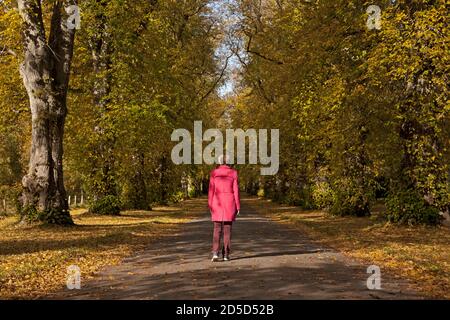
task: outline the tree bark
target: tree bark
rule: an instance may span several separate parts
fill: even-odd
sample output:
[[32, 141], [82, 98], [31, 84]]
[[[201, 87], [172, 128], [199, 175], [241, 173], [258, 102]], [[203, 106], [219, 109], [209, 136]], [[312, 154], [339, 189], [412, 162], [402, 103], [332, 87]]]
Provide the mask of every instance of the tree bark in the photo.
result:
[[77, 4], [75, 0], [54, 1], [50, 30], [49, 43], [46, 42], [46, 37], [42, 14], [41, 0], [18, 0], [18, 9], [24, 23], [23, 37], [24, 45], [24, 60], [21, 66], [20, 71], [29, 99], [32, 121], [32, 139], [28, 173], [22, 179], [23, 188], [22, 199], [24, 220], [40, 220], [47, 223], [64, 224], [72, 224], [68, 208], [63, 177], [63, 139], [65, 118], [67, 113], [66, 101], [75, 30], [68, 29], [67, 22], [68, 16], [64, 10], [66, 6]]
[[165, 155], [164, 154], [161, 158], [160, 162], [159, 171], [160, 194], [160, 200], [162, 204], [167, 204], [168, 202], [167, 178], [166, 176], [167, 164], [167, 159]]
[[96, 109], [97, 115], [94, 131], [95, 140], [92, 144], [92, 152], [93, 156], [92, 161], [94, 165], [90, 175], [91, 179], [92, 193], [96, 201], [100, 200], [104, 197], [110, 195], [117, 196], [116, 179], [115, 154], [114, 154], [116, 139], [115, 134], [105, 122], [109, 122], [108, 116], [110, 103], [112, 62], [111, 58], [114, 51], [111, 31], [108, 22], [107, 17], [103, 11], [109, 3], [106, 1], [100, 1], [100, 11], [95, 13], [95, 21], [94, 19], [95, 31], [89, 41], [92, 59], [92, 65], [95, 76], [92, 90], [94, 103]]

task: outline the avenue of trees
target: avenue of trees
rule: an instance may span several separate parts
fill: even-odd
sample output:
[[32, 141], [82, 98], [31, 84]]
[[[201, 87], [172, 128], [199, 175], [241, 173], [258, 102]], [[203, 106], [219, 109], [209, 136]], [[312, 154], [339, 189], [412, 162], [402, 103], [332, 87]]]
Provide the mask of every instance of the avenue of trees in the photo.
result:
[[[170, 159], [170, 133], [175, 128], [189, 128], [194, 120], [202, 119], [206, 125], [213, 126], [214, 113], [208, 110], [210, 102], [217, 98], [215, 90], [221, 80], [222, 62], [214, 52], [220, 37], [220, 26], [210, 13], [209, 0], [104, 0], [68, 1], [7, 0], [1, 2], [0, 32], [1, 54], [0, 93], [0, 175], [1, 195], [9, 199], [17, 198], [23, 219], [62, 224], [70, 223], [67, 200], [67, 191], [80, 194], [81, 190], [89, 197], [91, 210], [113, 214], [122, 208], [150, 209], [151, 203], [169, 201], [201, 190], [201, 178], [209, 174], [200, 172], [203, 168], [174, 166]], [[65, 9], [72, 5], [78, 5], [81, 13], [80, 28], [66, 28], [70, 11]], [[62, 144], [64, 138], [64, 159]]]
[[[235, 128], [280, 128], [280, 170], [276, 176], [260, 176], [258, 166], [240, 166], [242, 185], [246, 191], [286, 203], [328, 210], [331, 214], [368, 216], [376, 199], [384, 199], [387, 217], [391, 222], [437, 224], [450, 208], [450, 139], [449, 68], [450, 64], [448, 20], [449, 6], [447, 0], [227, 0], [0, 0], [0, 198], [15, 199], [23, 221], [71, 224], [67, 193], [87, 195], [92, 213], [116, 214], [122, 208], [151, 209], [152, 203], [165, 203], [201, 193], [210, 170], [209, 166], [175, 166], [171, 160], [170, 134], [174, 128], [192, 129], [194, 120], [202, 120], [204, 127], [231, 126]], [[367, 7], [377, 5], [381, 10], [381, 25], [377, 28], [369, 29]], [[69, 28], [67, 22], [72, 12], [65, 9], [74, 5], [80, 6], [81, 18], [78, 28]], [[227, 77], [233, 81], [233, 91], [222, 97], [218, 89]], [[229, 16], [219, 17], [216, 11], [224, 5]]]
[[[235, 28], [236, 35], [245, 40], [235, 43], [234, 49], [243, 67], [241, 74], [243, 82], [237, 97], [233, 97], [235, 127], [280, 128], [280, 171], [278, 175], [258, 180], [257, 171], [246, 171], [247, 190], [254, 192], [263, 191], [266, 197], [311, 208], [325, 208], [334, 214], [368, 216], [375, 199], [385, 198], [388, 219], [393, 222], [435, 224], [449, 210], [450, 200], [449, 165], [450, 120], [449, 87], [449, 7], [447, 1], [421, 0], [379, 1], [327, 0], [311, 1], [266, 1], [242, 0], [235, 4], [241, 16]], [[367, 8], [374, 4], [381, 8], [381, 27], [372, 29], [367, 27]]]

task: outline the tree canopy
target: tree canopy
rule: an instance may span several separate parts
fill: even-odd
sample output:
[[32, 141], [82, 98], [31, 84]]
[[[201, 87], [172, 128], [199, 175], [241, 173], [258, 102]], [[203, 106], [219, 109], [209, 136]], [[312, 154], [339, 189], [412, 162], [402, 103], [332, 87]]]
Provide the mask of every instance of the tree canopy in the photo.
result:
[[[192, 129], [194, 120], [202, 120], [206, 128], [280, 128], [280, 169], [277, 175], [261, 177], [257, 165], [239, 166], [244, 189], [276, 200], [309, 208], [323, 208], [333, 214], [368, 216], [376, 199], [385, 199], [387, 219], [394, 222], [435, 224], [450, 209], [449, 152], [450, 135], [448, 2], [441, 0], [381, 0], [376, 3], [352, 0], [227, 0], [97, 0], [69, 1], [3, 0], [0, 4], [0, 197], [16, 199], [25, 217], [58, 222], [47, 218], [67, 209], [67, 194], [86, 194], [94, 211], [116, 213], [122, 208], [150, 209], [152, 204], [178, 200], [205, 191], [210, 165], [177, 166], [172, 163], [170, 135], [175, 128]], [[81, 13], [80, 29], [70, 31], [64, 28], [68, 5], [78, 5]], [[376, 28], [369, 28], [371, 14], [367, 9], [374, 4], [379, 7], [381, 20]], [[43, 163], [39, 137], [48, 137], [48, 154]], [[41, 213], [22, 209], [41, 202]], [[30, 75], [37, 78], [33, 86], [26, 82]], [[39, 45], [31, 49], [34, 35]], [[21, 76], [19, 70], [21, 65], [27, 66]]]

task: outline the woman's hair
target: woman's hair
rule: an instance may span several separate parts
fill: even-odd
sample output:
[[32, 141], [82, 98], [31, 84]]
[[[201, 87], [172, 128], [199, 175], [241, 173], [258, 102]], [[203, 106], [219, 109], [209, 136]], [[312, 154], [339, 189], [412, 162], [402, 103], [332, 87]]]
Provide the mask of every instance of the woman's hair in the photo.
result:
[[229, 164], [230, 160], [229, 162], [230, 157], [229, 156], [225, 154], [226, 155], [221, 154], [220, 156], [219, 154], [218, 160], [218, 164], [222, 165], [226, 165]]

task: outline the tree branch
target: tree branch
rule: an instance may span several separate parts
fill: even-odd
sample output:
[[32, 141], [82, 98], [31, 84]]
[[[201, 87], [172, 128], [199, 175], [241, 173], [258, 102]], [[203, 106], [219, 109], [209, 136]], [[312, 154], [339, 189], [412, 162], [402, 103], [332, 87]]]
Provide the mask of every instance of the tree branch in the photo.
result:
[[202, 102], [211, 94], [223, 77], [227, 68], [228, 68], [229, 59], [233, 56], [233, 54], [229, 56], [227, 56], [227, 57], [224, 65], [219, 76], [216, 80], [213, 85], [208, 91], [205, 95], [204, 94], [200, 100], [200, 104]]
[[144, 17], [140, 22], [137, 28], [134, 32], [134, 38], [136, 39], [140, 37], [147, 29], [148, 25], [148, 21], [149, 15], [153, 13], [155, 11], [158, 4], [158, 0], [149, 0], [148, 2], [149, 6], [146, 11], [146, 13]]
[[53, 60], [51, 66], [51, 75], [55, 82], [54, 89], [59, 93], [67, 92], [68, 82], [70, 72], [70, 68], [73, 52], [73, 48], [75, 32], [75, 28], [69, 29], [67, 21], [69, 17], [65, 10], [68, 7], [72, 5], [77, 5], [77, 0], [59, 0], [54, 3], [49, 36], [49, 47], [51, 50]]
[[252, 35], [248, 35], [249, 39], [247, 44], [246, 51], [248, 53], [253, 54], [263, 59], [279, 65], [283, 65], [284, 63], [284, 62], [268, 57], [262, 54], [261, 53], [250, 49], [251, 45], [251, 41], [252, 41], [253, 37]]
[[[268, 96], [262, 84], [262, 82], [259, 78], [255, 77], [257, 79], [251, 79], [251, 83], [252, 82], [255, 89], [257, 89], [261, 97], [265, 100], [270, 104], [274, 103], [275, 99], [273, 98]], [[232, 50], [238, 59], [239, 61], [244, 67], [245, 68], [250, 71], [246, 62], [244, 61], [240, 55], [236, 50]], [[253, 76], [253, 75], [249, 71], [250, 76], [254, 77]]]

